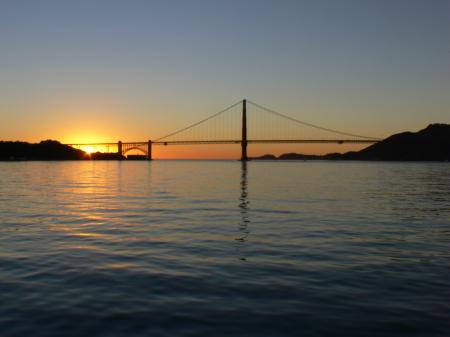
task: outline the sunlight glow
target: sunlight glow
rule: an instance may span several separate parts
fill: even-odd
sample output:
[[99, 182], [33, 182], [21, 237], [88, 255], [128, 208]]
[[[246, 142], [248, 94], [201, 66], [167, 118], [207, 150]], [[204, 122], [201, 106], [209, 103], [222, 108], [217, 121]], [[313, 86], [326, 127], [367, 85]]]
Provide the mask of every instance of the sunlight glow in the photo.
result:
[[91, 154], [95, 151], [93, 146], [82, 146], [79, 148], [89, 154]]

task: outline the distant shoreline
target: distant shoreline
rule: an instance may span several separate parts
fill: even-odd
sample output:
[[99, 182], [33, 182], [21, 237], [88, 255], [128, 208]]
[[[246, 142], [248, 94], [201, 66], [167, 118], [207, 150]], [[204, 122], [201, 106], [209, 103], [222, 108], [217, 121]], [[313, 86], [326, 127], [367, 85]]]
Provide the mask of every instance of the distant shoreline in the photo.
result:
[[[404, 162], [409, 161], [424, 162], [422, 161], [445, 162], [450, 161], [450, 124], [431, 124], [424, 129], [417, 132], [405, 132], [393, 135], [362, 150], [343, 153], [332, 153], [324, 155], [309, 155], [294, 153], [286, 153], [279, 156], [268, 154], [262, 156], [248, 158], [254, 161], [264, 160], [269, 161], [318, 161], [322, 160], [337, 161], [399, 161]], [[76, 160], [129, 160], [134, 161], [147, 160], [145, 156], [134, 155], [126, 157], [122, 154], [116, 153], [102, 153], [98, 152], [90, 154], [53, 140], [47, 140], [35, 144], [20, 142], [0, 141], [0, 161], [53, 161]], [[201, 159], [167, 159], [171, 160], [203, 160]]]

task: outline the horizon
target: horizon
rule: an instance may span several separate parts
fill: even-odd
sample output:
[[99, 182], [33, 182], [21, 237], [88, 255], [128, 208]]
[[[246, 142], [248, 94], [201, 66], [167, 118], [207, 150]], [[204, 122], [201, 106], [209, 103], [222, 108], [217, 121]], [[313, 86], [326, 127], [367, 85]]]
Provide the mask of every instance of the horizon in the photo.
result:
[[[244, 155], [244, 141], [238, 141], [242, 151], [240, 158], [224, 158], [220, 154], [215, 157], [210, 156], [193, 158], [188, 156], [184, 157], [155, 157], [153, 149], [158, 148], [172, 147], [177, 145], [183, 148], [185, 145], [170, 141], [127, 142], [92, 144], [63, 144], [56, 140], [47, 139], [37, 143], [20, 142], [16, 145], [11, 142], [0, 140], [3, 150], [1, 160], [62, 160], [66, 159], [79, 160], [91, 159], [96, 160], [120, 160], [124, 159], [139, 160], [212, 160], [225, 161], [270, 160], [345, 160], [408, 161], [448, 161], [449, 153], [445, 149], [448, 144], [448, 133], [450, 124], [434, 123], [416, 132], [404, 132], [392, 135], [384, 139], [374, 140], [361, 140], [367, 145], [360, 151], [332, 152], [321, 154], [308, 154], [292, 151], [279, 154], [266, 152], [258, 155]], [[248, 145], [259, 145], [248, 139]], [[282, 141], [283, 145], [292, 145], [291, 142]], [[27, 145], [43, 145], [36, 147], [31, 147]], [[339, 142], [353, 142], [350, 140], [346, 141], [342, 140]], [[317, 141], [324, 144], [328, 141]], [[195, 141], [197, 146], [202, 144]], [[81, 153], [72, 150], [81, 150]], [[298, 140], [297, 145], [302, 141]]]
[[[224, 145], [218, 144], [213, 144], [215, 148], [222, 148], [222, 153], [219, 151], [211, 152], [210, 144], [180, 145], [161, 144], [160, 142], [159, 146], [153, 146], [153, 154], [152, 159], [159, 160], [237, 160], [238, 154], [236, 150], [238, 144], [230, 144]], [[273, 156], [277, 159], [282, 156], [291, 154], [302, 155], [309, 155], [319, 157], [336, 154], [345, 154], [351, 152], [357, 152], [367, 148], [374, 144], [360, 143], [352, 143], [344, 142], [343, 144], [331, 143], [303, 143], [308, 147], [320, 145], [322, 152], [317, 152], [307, 151], [301, 152], [297, 151], [301, 143], [292, 143], [276, 144], [272, 143], [258, 144], [253, 143], [250, 147], [252, 153], [248, 158], [261, 160], [262, 156]], [[67, 145], [83, 151], [90, 158], [92, 154], [99, 153], [114, 153], [109, 146], [115, 146], [116, 142], [94, 143], [64, 143], [55, 139], [44, 139], [36, 142], [28, 142], [21, 140], [15, 140], [11, 142], [23, 142], [31, 144], [37, 144], [48, 141], [55, 141], [63, 145]], [[413, 131], [409, 130], [404, 132], [414, 133], [422, 131], [436, 125], [450, 125], [445, 123], [431, 123], [422, 129]], [[135, 149], [127, 152], [126, 156], [131, 155], [143, 155], [142, 151]], [[182, 151], [168, 151], [169, 155], [165, 154], [163, 149], [167, 148], [173, 148], [174, 146]], [[124, 144], [142, 143], [143, 144], [147, 142], [118, 141]], [[393, 136], [403, 133], [399, 132], [377, 140], [382, 141]], [[227, 156], [222, 155], [233, 146], [234, 151], [229, 151]], [[333, 151], [323, 152], [324, 145]], [[208, 149], [205, 156], [205, 152], [199, 152], [199, 148]], [[341, 151], [335, 150], [336, 146], [340, 147]], [[191, 155], [194, 147], [195, 155]], [[0, 140], [0, 142], [9, 142], [4, 140]], [[293, 151], [288, 151], [289, 147]], [[183, 151], [183, 149], [188, 149], [188, 151]], [[270, 148], [274, 151], [269, 152]], [[156, 152], [156, 157], [153, 156]]]

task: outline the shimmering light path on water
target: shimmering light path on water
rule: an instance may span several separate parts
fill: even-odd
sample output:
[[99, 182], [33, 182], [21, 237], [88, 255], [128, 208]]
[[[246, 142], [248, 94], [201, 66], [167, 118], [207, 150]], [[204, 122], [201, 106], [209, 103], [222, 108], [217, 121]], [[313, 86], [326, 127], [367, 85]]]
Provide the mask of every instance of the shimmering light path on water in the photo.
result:
[[450, 252], [450, 168], [448, 163], [262, 162], [250, 162], [245, 168], [238, 162], [196, 162], [157, 161], [151, 162], [34, 162], [0, 163], [0, 336], [365, 336], [445, 336], [450, 334]]

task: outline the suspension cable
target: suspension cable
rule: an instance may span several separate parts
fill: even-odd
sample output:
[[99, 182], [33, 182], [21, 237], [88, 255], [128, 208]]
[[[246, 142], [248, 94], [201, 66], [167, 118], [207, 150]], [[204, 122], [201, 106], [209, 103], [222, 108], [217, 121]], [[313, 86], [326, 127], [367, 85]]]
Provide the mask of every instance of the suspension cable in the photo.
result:
[[293, 118], [260, 105], [251, 101], [248, 100], [246, 101], [256, 107], [278, 116], [289, 120], [300, 124], [306, 126], [310, 127], [337, 134], [349, 136], [374, 140], [381, 140], [378, 138], [349, 133], [337, 130], [327, 128], [316, 125], [309, 123]]
[[242, 103], [242, 100], [239, 101], [218, 112], [200, 121], [183, 128], [171, 133], [167, 135], [154, 140], [154, 142], [157, 142], [167, 138], [175, 135], [192, 128], [201, 124], [213, 118], [218, 116], [223, 113], [224, 113], [229, 110]]

